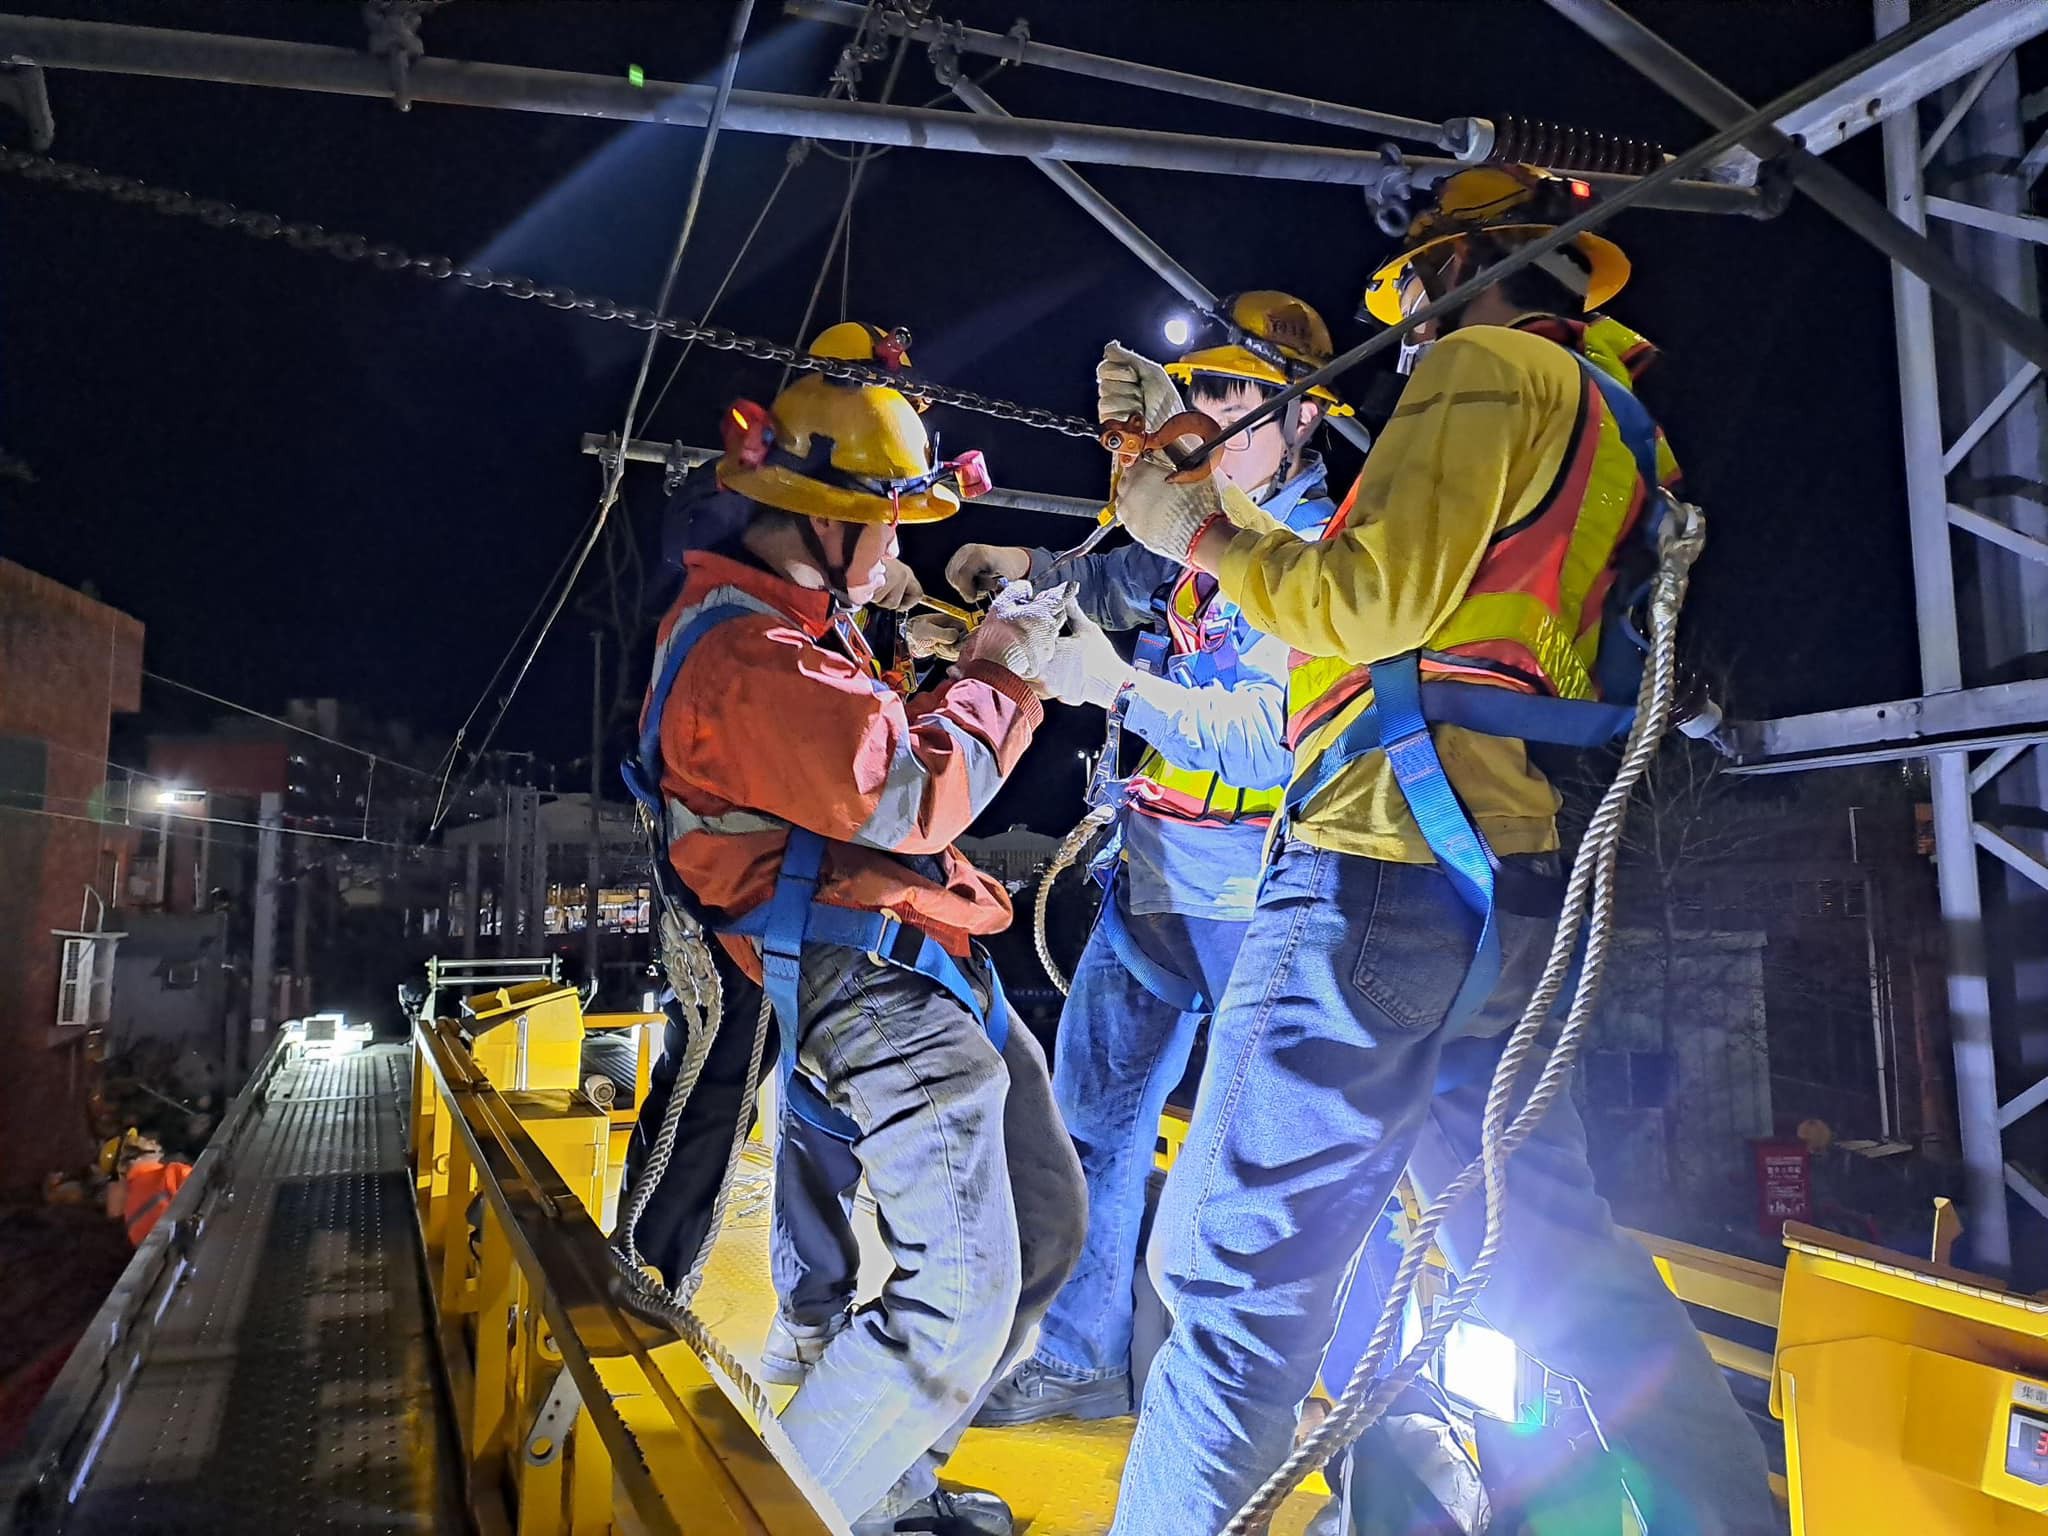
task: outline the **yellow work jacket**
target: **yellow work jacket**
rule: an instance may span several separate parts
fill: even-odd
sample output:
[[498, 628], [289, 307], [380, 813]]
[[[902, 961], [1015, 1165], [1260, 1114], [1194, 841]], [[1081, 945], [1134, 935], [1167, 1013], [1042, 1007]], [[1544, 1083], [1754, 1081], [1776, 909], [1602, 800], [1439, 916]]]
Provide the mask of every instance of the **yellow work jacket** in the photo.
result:
[[[1586, 697], [1612, 551], [1640, 514], [1645, 493], [1633, 458], [1593, 384], [1565, 345], [1626, 384], [1651, 356], [1647, 342], [1613, 321], [1575, 323], [1545, 318], [1516, 328], [1477, 326], [1456, 331], [1425, 355], [1325, 540], [1311, 543], [1284, 532], [1237, 534], [1218, 566], [1221, 588], [1253, 624], [1295, 648], [1288, 703], [1297, 775], [1310, 769], [1324, 746], [1372, 703], [1369, 662], [1420, 649], [1424, 678], [1449, 676], [1567, 697]], [[1479, 829], [1499, 855], [1556, 849], [1557, 796], [1519, 741], [1442, 725], [1431, 728], [1444, 769]], [[1335, 851], [1407, 864], [1435, 861], [1381, 752], [1351, 763], [1291, 821], [1297, 837]], [[1660, 469], [1668, 481], [1676, 471], [1660, 439]]]

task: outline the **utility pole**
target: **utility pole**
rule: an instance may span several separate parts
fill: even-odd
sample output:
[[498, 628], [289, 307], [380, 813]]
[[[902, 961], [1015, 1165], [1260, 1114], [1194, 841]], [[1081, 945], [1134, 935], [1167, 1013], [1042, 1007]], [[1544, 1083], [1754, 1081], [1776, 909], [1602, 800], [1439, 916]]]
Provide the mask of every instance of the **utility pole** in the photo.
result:
[[273, 1001], [278, 909], [278, 885], [282, 796], [276, 791], [262, 793], [259, 804], [259, 823], [250, 980], [248, 1038], [245, 1049], [230, 1067], [239, 1073], [259, 1060], [266, 1047]]
[[588, 841], [585, 889], [586, 974], [593, 987], [600, 987], [601, 913], [600, 886], [602, 875], [602, 817], [600, 793], [604, 735], [602, 700], [603, 676], [603, 631], [593, 629]]
[[465, 848], [465, 879], [463, 956], [467, 959], [476, 959], [480, 924], [481, 880], [481, 841], [471, 840]]

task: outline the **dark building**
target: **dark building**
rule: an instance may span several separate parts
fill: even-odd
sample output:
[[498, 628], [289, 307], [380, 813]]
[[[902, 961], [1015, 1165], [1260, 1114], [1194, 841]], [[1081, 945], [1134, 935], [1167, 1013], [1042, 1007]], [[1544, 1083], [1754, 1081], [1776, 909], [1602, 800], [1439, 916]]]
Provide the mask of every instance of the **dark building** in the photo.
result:
[[89, 1073], [88, 1046], [108, 1019], [119, 922], [108, 918], [123, 889], [134, 838], [122, 805], [110, 805], [108, 752], [111, 716], [139, 709], [144, 630], [140, 621], [13, 563], [0, 560], [0, 873], [0, 1051], [0, 1187], [19, 1188], [82, 1162], [92, 1149], [85, 1104]]

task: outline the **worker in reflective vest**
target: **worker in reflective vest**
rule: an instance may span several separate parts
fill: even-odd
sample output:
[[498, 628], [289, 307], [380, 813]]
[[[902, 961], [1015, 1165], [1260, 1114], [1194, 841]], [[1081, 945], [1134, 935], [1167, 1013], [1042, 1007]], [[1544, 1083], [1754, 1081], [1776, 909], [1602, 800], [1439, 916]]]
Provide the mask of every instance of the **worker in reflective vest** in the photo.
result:
[[167, 1155], [161, 1143], [152, 1136], [140, 1135], [125, 1157], [121, 1175], [108, 1186], [108, 1212], [122, 1219], [131, 1245], [139, 1248], [164, 1215], [193, 1169], [189, 1160]]
[[740, 401], [728, 413], [716, 489], [701, 506], [680, 592], [661, 627], [632, 786], [661, 822], [680, 897], [775, 1006], [785, 1094], [805, 1092], [850, 1141], [897, 1263], [878, 1296], [824, 1347], [781, 1419], [794, 1445], [860, 1535], [901, 1530], [1008, 1536], [1010, 1511], [993, 1493], [938, 1488], [936, 1474], [993, 1376], [1012, 1361], [1079, 1251], [1080, 1169], [1059, 1130], [1043, 1059], [1027, 1029], [1005, 1027], [998, 985], [972, 939], [1009, 923], [1007, 895], [951, 846], [1018, 763], [1042, 715], [1035, 687], [1064, 618], [1061, 594], [1010, 593], [962, 645], [959, 662], [938, 686], [907, 699], [876, 676], [852, 613], [882, 591], [900, 523], [942, 520], [981, 471], [975, 455], [937, 465], [918, 413], [901, 391], [805, 375], [765, 409]]
[[[1055, 563], [1047, 552], [969, 544], [949, 562], [948, 580], [969, 597], [995, 577], [1074, 581], [1082, 613], [1105, 629], [1145, 629], [1134, 664], [1125, 662], [1096, 628], [1062, 642], [1051, 685], [1063, 700], [1111, 708], [1149, 747], [1128, 781], [1121, 852], [1060, 1019], [1054, 1094], [1089, 1181], [1088, 1241], [1074, 1275], [1046, 1315], [1038, 1348], [991, 1395], [975, 1422], [1011, 1426], [1054, 1417], [1104, 1418], [1132, 1411], [1133, 1273], [1159, 1118], [1229, 977], [1253, 909], [1264, 841], [1291, 763], [1282, 739], [1287, 646], [1253, 628], [1210, 577], [1135, 544]], [[1223, 305], [1224, 331], [1167, 366], [1198, 405], [1227, 425], [1332, 355], [1328, 327], [1310, 306], [1282, 292], [1248, 292]], [[1321, 459], [1308, 445], [1323, 412], [1342, 408], [1326, 389], [1226, 444], [1219, 472], [1276, 520], [1314, 539], [1333, 513]]]
[[[1283, 1459], [1330, 1334], [1342, 1277], [1405, 1164], [1426, 1203], [1477, 1152], [1490, 1066], [1439, 1074], [1516, 1023], [1547, 953], [1556, 910], [1556, 794], [1527, 756], [1528, 726], [1559, 700], [1597, 710], [1608, 604], [1669, 455], [1630, 389], [1630, 333], [1594, 313], [1627, 279], [1627, 259], [1607, 240], [1589, 235], [1468, 302], [1422, 358], [1342, 511], [1320, 543], [1275, 526], [1219, 479], [1173, 483], [1170, 465], [1143, 458], [1122, 475], [1118, 516], [1147, 547], [1209, 573], [1251, 621], [1300, 653], [1290, 686], [1296, 760], [1288, 814], [1211, 1036], [1208, 1082], [1155, 1219], [1172, 1332], [1153, 1365], [1123, 1482], [1114, 1536], [1219, 1531]], [[1582, 1124], [1564, 1096], [1509, 1166], [1502, 1263], [1478, 1302], [1486, 1320], [1551, 1369], [1578, 1382], [1647, 1531], [1760, 1536], [1777, 1528], [1760, 1443], [1679, 1303], [1593, 1190]], [[1399, 319], [1587, 204], [1590, 187], [1528, 168], [1487, 166], [1449, 176], [1366, 294], [1376, 318]], [[1165, 421], [1181, 404], [1164, 370], [1113, 345], [1097, 372], [1101, 418]], [[1476, 1200], [1440, 1239], [1454, 1266], [1477, 1251]]]

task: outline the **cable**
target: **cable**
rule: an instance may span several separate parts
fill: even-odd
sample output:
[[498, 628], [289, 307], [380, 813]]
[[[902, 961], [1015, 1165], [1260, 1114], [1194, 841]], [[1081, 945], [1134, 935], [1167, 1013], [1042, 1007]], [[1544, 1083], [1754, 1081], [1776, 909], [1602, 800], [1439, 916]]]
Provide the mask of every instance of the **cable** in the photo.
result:
[[[864, 154], [850, 165], [847, 189], [836, 223], [826, 243], [823, 257], [797, 333], [791, 345], [800, 350], [806, 346], [813, 317], [841, 237], [849, 228], [853, 202], [871, 154]], [[886, 104], [896, 84], [908, 45], [907, 36], [898, 42], [878, 100], [878, 104]], [[777, 386], [778, 395], [787, 386], [791, 368], [786, 365]]]
[[304, 735], [420, 778], [433, 779], [434, 773], [404, 764], [313, 730], [144, 668], [142, 674], [145, 678], [180, 690], [297, 733]]
[[[703, 318], [708, 322], [748, 254], [765, 221], [794, 170], [807, 156], [810, 140], [796, 140], [791, 145], [782, 171], [706, 308]], [[680, 353], [644, 416], [650, 427], [696, 342], [693, 336], [686, 340]]]
[[[166, 808], [155, 814], [193, 824], [277, 832], [282, 835], [317, 839], [417, 853], [451, 854], [453, 850], [418, 844], [364, 838], [351, 834], [329, 832], [230, 818], [194, 816]], [[147, 821], [118, 821], [99, 816], [69, 813], [27, 806], [0, 804], [0, 813], [36, 815], [118, 829], [150, 830]], [[45, 801], [55, 800], [61, 803], [90, 806], [93, 802], [75, 797], [43, 795]], [[253, 847], [253, 843], [239, 842], [232, 846]]]
[[[737, 0], [727, 39], [724, 60], [677, 240], [653, 308], [657, 317], [665, 317], [702, 201], [710, 165], [732, 90], [745, 34], [753, 10], [753, 0]], [[467, 785], [469, 773], [487, 750], [603, 532], [610, 510], [617, 502], [626, 461], [622, 452], [610, 464], [590, 527], [570, 571], [503, 698], [457, 789], [458, 796]], [[626, 407], [620, 438], [623, 443], [633, 438], [638, 407], [648, 379], [660, 330], [650, 328]], [[439, 830], [446, 807], [438, 799], [429, 833]]]
[[[1322, 1424], [1309, 1434], [1234, 1516], [1222, 1536], [1246, 1536], [1261, 1529], [1300, 1482], [1370, 1428], [1415, 1377], [1486, 1284], [1504, 1231], [1507, 1164], [1565, 1088], [1596, 1003], [1612, 932], [1617, 858], [1631, 793], [1653, 758], [1668, 723], [1677, 689], [1676, 626], [1691, 567], [1704, 545], [1704, 519], [1697, 508], [1666, 497], [1672, 520], [1664, 532], [1650, 604], [1651, 644], [1637, 709], [1616, 775], [1599, 802], [1575, 857], [1546, 966], [1492, 1077], [1483, 1124], [1480, 1155], [1442, 1192], [1413, 1228], [1364, 1357]], [[1484, 1184], [1484, 1235], [1480, 1248], [1448, 1299], [1440, 1304], [1419, 1340], [1383, 1377], [1382, 1369], [1401, 1335], [1405, 1306], [1438, 1230], [1462, 1197]], [[1537, 1082], [1520, 1111], [1509, 1120], [1509, 1106], [1526, 1063], [1539, 1052], [1539, 1041], [1563, 989], [1582, 925], [1586, 931], [1585, 953], [1564, 1026], [1542, 1057]]]

